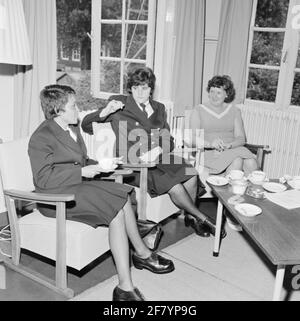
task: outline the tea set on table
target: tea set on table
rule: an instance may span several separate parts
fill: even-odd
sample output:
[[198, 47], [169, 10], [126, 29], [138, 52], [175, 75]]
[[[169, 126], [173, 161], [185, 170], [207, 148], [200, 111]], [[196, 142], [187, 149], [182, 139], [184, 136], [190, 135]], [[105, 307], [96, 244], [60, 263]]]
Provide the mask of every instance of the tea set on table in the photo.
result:
[[219, 186], [223, 186], [230, 184], [234, 195], [228, 199], [228, 203], [234, 205], [236, 210], [241, 214], [245, 216], [255, 216], [261, 213], [263, 211], [258, 206], [251, 204], [243, 203], [245, 200], [242, 195], [246, 194], [257, 199], [265, 199], [265, 192], [276, 193], [284, 192], [287, 188], [287, 184], [293, 189], [300, 190], [300, 176], [295, 176], [285, 175], [279, 179], [279, 183], [275, 182], [270, 182], [265, 172], [258, 170], [254, 171], [246, 177], [243, 171], [239, 170], [232, 170], [226, 177], [216, 175], [207, 177], [207, 181], [213, 185]]

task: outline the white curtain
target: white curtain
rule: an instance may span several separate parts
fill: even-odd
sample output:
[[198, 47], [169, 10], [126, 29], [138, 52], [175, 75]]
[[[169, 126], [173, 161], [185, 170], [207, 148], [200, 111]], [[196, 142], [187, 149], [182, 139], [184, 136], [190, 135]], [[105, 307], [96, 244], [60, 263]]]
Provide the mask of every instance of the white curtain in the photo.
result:
[[233, 81], [236, 91], [236, 97], [235, 102], [239, 103], [243, 102], [245, 97], [247, 57], [249, 34], [253, 4], [253, 0], [241, 1], [243, 0], [222, 0], [221, 14], [219, 32], [219, 37], [214, 72], [215, 75], [230, 75]]
[[205, 0], [190, 0], [186, 1], [180, 0], [176, 0], [176, 7], [175, 30], [176, 44], [174, 62], [174, 66], [173, 89], [172, 98], [174, 102], [174, 115], [183, 115], [186, 107], [192, 107], [197, 104], [201, 103], [202, 95], [203, 67], [204, 49], [205, 23]]
[[40, 91], [44, 86], [56, 82], [56, 0], [23, 0], [24, 10], [27, 27], [33, 64], [30, 67], [18, 66], [14, 81], [15, 95], [14, 118], [14, 138], [18, 138], [27, 136], [31, 134], [43, 120], [44, 118], [40, 105], [39, 95]]

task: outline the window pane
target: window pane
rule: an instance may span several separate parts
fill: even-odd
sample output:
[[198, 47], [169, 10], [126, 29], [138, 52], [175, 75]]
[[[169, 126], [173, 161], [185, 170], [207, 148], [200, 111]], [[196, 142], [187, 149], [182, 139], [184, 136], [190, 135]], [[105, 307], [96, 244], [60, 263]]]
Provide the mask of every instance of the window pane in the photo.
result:
[[110, 61], [105, 61], [101, 60], [100, 65], [100, 91], [114, 93], [120, 93], [120, 62]]
[[135, 63], [131, 63], [127, 62], [126, 64], [125, 62], [124, 69], [124, 87], [123, 89], [125, 94], [127, 91], [126, 87], [127, 83], [127, 77], [130, 72], [139, 67], [143, 67], [147, 64], [145, 63], [146, 64]]
[[254, 33], [251, 58], [250, 63], [267, 65], [280, 66], [281, 60], [282, 50], [284, 37], [284, 33], [266, 32], [254, 32]]
[[248, 85], [247, 90], [247, 98], [251, 99], [264, 101], [271, 102], [275, 102], [277, 87], [278, 81], [279, 71], [250, 68], [249, 75]]
[[300, 106], [300, 73], [295, 73], [295, 75], [293, 87], [291, 100], [291, 104], [294, 105]]
[[101, 56], [108, 57], [118, 57], [118, 59], [121, 55], [121, 47], [122, 29], [121, 24], [102, 24], [101, 33]]
[[147, 25], [137, 25], [129, 24], [131, 25], [126, 25], [127, 33], [126, 54], [126, 58], [135, 59], [146, 59], [146, 55], [147, 33]]
[[256, 15], [255, 26], [264, 27], [285, 28], [286, 24], [287, 14], [288, 12], [289, 0], [258, 0]]
[[126, 0], [126, 19], [131, 20], [148, 20], [148, 0]]
[[122, 0], [102, 0], [102, 19], [108, 19], [121, 20], [122, 18]]

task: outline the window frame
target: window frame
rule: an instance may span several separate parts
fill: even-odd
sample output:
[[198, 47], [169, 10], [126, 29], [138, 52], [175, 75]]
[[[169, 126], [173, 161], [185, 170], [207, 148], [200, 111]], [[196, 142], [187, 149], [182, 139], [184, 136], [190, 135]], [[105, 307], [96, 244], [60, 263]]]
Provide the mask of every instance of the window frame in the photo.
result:
[[[148, 20], [129, 20], [125, 19], [126, 7], [126, 0], [122, 0], [122, 20], [101, 19], [102, 0], [92, 0], [92, 43], [91, 50], [92, 54], [91, 61], [91, 92], [94, 97], [104, 99], [108, 99], [111, 95], [123, 93], [124, 81], [124, 65], [126, 62], [139, 63], [145, 63], [146, 66], [153, 68], [154, 60], [155, 27], [156, 23], [156, 10], [157, 0], [149, 0], [148, 10]], [[125, 58], [126, 39], [125, 38], [125, 27], [127, 23], [132, 24], [148, 25], [147, 34], [147, 45], [146, 58], [145, 60], [139, 59], [131, 59]], [[121, 24], [122, 30], [121, 57], [101, 57], [101, 23]], [[120, 93], [113, 93], [101, 91], [100, 84], [100, 60], [107, 61], [114, 61], [121, 62], [120, 79]]]
[[77, 49], [73, 49], [72, 52], [72, 61], [79, 62], [80, 62], [81, 58], [81, 53], [79, 48]]
[[[286, 24], [285, 28], [271, 28], [255, 27], [256, 13], [258, 0], [254, 0], [253, 5], [251, 24], [249, 31], [249, 35], [247, 59], [245, 90], [245, 104], [250, 105], [260, 105], [261, 107], [285, 110], [294, 110], [300, 113], [300, 106], [290, 105], [295, 72], [300, 72], [300, 68], [296, 68], [296, 64], [299, 46], [299, 30], [292, 29], [292, 20], [295, 15], [292, 11], [292, 8], [296, 5], [300, 5], [300, 0], [290, 0], [289, 5]], [[284, 32], [284, 38], [281, 59], [281, 65], [277, 68], [272, 66], [251, 64], [250, 62], [252, 51], [252, 46], [254, 34], [255, 31], [259, 31], [266, 32], [271, 31], [280, 32]], [[275, 102], [270, 102], [246, 98], [248, 86], [249, 68], [257, 68], [263, 70], [270, 69], [279, 71]]]
[[63, 48], [63, 44], [61, 44], [61, 49], [60, 56], [61, 60], [68, 61], [69, 59], [69, 57], [65, 52]]

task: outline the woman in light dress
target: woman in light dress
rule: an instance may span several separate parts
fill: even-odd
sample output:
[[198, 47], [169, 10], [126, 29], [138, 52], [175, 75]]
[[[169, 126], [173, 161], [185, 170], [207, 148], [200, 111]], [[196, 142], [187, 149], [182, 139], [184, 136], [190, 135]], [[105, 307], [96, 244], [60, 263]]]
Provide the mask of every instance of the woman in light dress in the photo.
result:
[[218, 76], [213, 77], [208, 83], [207, 91], [209, 100], [203, 104], [198, 105], [193, 111], [190, 118], [190, 126], [193, 130], [200, 129], [204, 129], [204, 145], [205, 149], [204, 160], [204, 166], [209, 169], [209, 174], [214, 174], [229, 173], [232, 169], [243, 170], [246, 175], [259, 168], [255, 156], [245, 147], [246, 139], [244, 127], [240, 109], [232, 104], [235, 97], [235, 91], [233, 83], [228, 75]]

